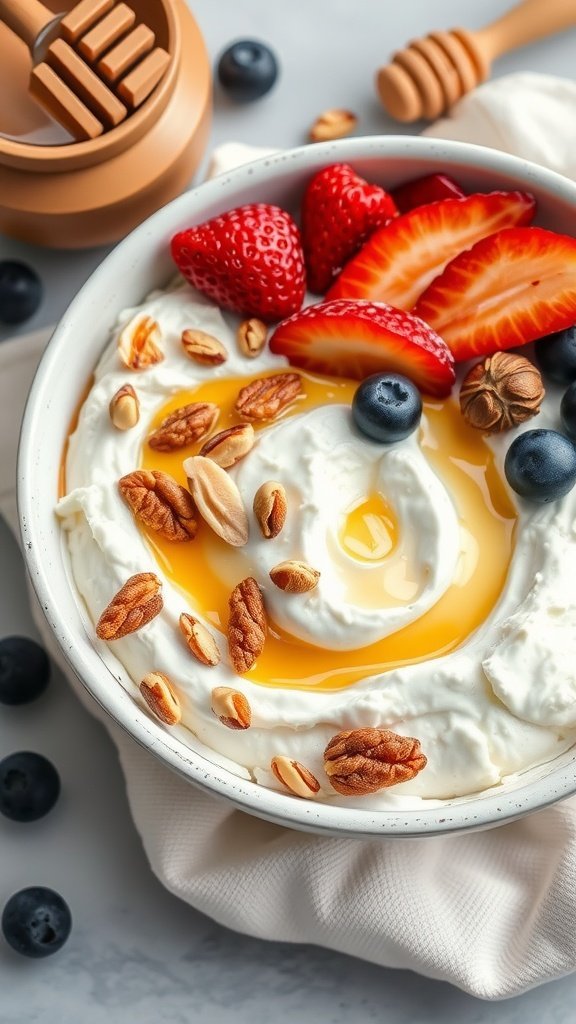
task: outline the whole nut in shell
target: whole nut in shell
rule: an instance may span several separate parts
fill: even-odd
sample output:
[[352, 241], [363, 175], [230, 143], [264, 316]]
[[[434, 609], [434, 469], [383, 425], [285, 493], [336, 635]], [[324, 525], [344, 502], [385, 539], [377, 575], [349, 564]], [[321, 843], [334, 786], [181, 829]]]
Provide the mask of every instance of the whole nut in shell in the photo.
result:
[[460, 392], [460, 405], [463, 416], [470, 425], [481, 430], [494, 433], [510, 429], [538, 414], [545, 393], [541, 375], [537, 368], [524, 356], [499, 351], [473, 366], [464, 379]]
[[315, 588], [320, 578], [320, 572], [302, 561], [292, 560], [287, 560], [273, 567], [269, 574], [272, 581], [278, 588], [288, 593], [302, 594]]
[[139, 399], [133, 387], [129, 384], [124, 384], [113, 396], [109, 405], [109, 413], [112, 424], [119, 430], [124, 431], [131, 429], [138, 423], [139, 417]]
[[287, 511], [287, 499], [285, 490], [282, 484], [276, 481], [267, 481], [258, 488], [253, 501], [253, 510], [263, 535], [266, 539], [273, 539], [280, 533], [285, 523]]
[[201, 365], [220, 365], [227, 360], [228, 354], [224, 345], [215, 337], [199, 329], [187, 329], [182, 332], [181, 341], [184, 351], [189, 358]]
[[320, 786], [315, 776], [302, 764], [285, 756], [274, 756], [271, 761], [271, 770], [280, 783], [295, 795], [305, 799], [309, 799], [320, 791]]
[[251, 423], [237, 424], [214, 435], [207, 440], [199, 452], [200, 455], [211, 459], [224, 469], [230, 468], [243, 458], [253, 448], [255, 441], [255, 433]]
[[179, 723], [182, 717], [180, 701], [169, 679], [165, 674], [158, 671], [154, 671], [147, 674], [140, 683], [140, 691], [150, 710], [166, 725], [175, 725]]
[[239, 691], [225, 686], [213, 688], [211, 702], [212, 711], [222, 723], [231, 729], [244, 730], [250, 728], [252, 716], [250, 705], [245, 695]]
[[237, 339], [240, 350], [247, 358], [255, 358], [262, 350], [266, 342], [267, 336], [267, 327], [262, 321], [256, 318], [251, 318], [240, 323], [237, 332]]

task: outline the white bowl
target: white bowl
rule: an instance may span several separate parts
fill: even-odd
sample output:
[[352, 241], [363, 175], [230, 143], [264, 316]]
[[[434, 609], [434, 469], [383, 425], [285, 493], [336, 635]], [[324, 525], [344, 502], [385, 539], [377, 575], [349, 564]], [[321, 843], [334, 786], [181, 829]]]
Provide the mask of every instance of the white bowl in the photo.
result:
[[550, 763], [522, 774], [512, 783], [435, 807], [397, 814], [304, 801], [248, 782], [210, 760], [210, 753], [190, 736], [190, 747], [148, 717], [116, 680], [114, 655], [99, 656], [92, 642], [93, 630], [71, 580], [65, 546], [53, 508], [57, 500], [59, 466], [71, 419], [109, 332], [122, 308], [138, 304], [152, 288], [163, 285], [173, 273], [168, 241], [177, 230], [241, 204], [255, 201], [276, 203], [289, 209], [296, 207], [310, 173], [334, 161], [351, 162], [362, 175], [390, 187], [416, 176], [441, 170], [456, 177], [467, 190], [527, 189], [538, 199], [538, 222], [554, 230], [570, 232], [576, 222], [576, 185], [558, 175], [514, 157], [483, 148], [435, 140], [394, 136], [345, 140], [300, 148], [244, 166], [184, 194], [133, 231], [104, 261], [80, 291], [57, 328], [42, 359], [29, 396], [21, 436], [18, 469], [18, 494], [24, 553], [34, 589], [63, 654], [84, 686], [113, 719], [156, 757], [202, 789], [227, 798], [243, 810], [284, 825], [321, 833], [355, 836], [420, 836], [493, 826], [535, 810], [576, 792], [576, 754], [569, 751]]

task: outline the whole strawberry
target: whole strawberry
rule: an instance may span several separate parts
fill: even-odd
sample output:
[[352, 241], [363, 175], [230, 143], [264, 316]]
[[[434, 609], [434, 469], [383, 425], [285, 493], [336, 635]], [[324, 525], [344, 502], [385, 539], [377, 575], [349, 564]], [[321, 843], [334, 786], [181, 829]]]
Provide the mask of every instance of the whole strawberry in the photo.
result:
[[265, 321], [280, 320], [300, 309], [305, 295], [305, 276], [303, 255], [297, 226], [287, 212], [276, 206], [265, 204], [252, 204], [233, 209], [218, 217], [176, 234], [171, 241], [171, 254], [180, 271], [193, 286], [221, 306], [244, 315], [257, 317]]
[[323, 169], [312, 178], [305, 192], [302, 211], [302, 238], [307, 270], [308, 285], [311, 291], [318, 293], [325, 292], [344, 265], [359, 249], [375, 229], [385, 224], [398, 213], [390, 195], [381, 187], [367, 183], [347, 164], [336, 164]]

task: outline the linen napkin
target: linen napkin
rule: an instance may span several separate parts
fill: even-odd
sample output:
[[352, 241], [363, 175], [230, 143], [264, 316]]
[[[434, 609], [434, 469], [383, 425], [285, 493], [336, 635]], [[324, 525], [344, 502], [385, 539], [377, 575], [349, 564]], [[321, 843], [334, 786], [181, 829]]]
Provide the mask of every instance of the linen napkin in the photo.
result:
[[[415, 840], [361, 840], [315, 837], [263, 822], [201, 792], [164, 767], [105, 716], [74, 679], [70, 679], [82, 700], [105, 723], [117, 746], [126, 781], [131, 810], [153, 871], [170, 891], [219, 922], [237, 931], [267, 939], [318, 944], [389, 967], [407, 968], [451, 983], [476, 996], [489, 999], [511, 996], [576, 969], [576, 798], [511, 824], [476, 834]], [[0, 510], [17, 531], [13, 488], [17, 435], [26, 393], [49, 332], [39, 332], [0, 345]], [[516, 116], [505, 97], [518, 95], [508, 80], [482, 87], [512, 122]], [[255, 157], [253, 148], [235, 146], [215, 153], [215, 169]], [[563, 91], [563, 115], [567, 124], [576, 115], [576, 85], [555, 80]], [[40, 610], [35, 608], [38, 625], [53, 656], [66, 671]], [[542, 141], [549, 131], [550, 153], [559, 153], [554, 128], [544, 117], [537, 125]], [[527, 104], [532, 126], [539, 106]], [[472, 141], [479, 142], [476, 120], [472, 117]], [[519, 138], [517, 151], [526, 156]], [[458, 138], [464, 138], [461, 118]]]

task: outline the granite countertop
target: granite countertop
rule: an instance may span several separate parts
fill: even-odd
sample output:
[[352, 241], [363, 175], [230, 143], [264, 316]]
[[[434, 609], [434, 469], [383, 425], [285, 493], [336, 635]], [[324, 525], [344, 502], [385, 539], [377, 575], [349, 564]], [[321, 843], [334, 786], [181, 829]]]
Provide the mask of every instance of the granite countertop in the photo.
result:
[[[445, 985], [402, 972], [389, 971], [318, 948], [266, 943], [229, 932], [170, 896], [151, 874], [130, 816], [116, 752], [106, 733], [78, 703], [56, 670], [49, 691], [33, 706], [0, 709], [0, 757], [16, 749], [35, 749], [52, 759], [61, 773], [64, 795], [47, 819], [25, 826], [0, 818], [0, 906], [18, 888], [33, 884], [51, 885], [68, 899], [74, 916], [74, 933], [62, 953], [39, 963], [18, 957], [0, 940], [0, 1024], [238, 1024], [282, 1024], [316, 1019], [323, 1024], [362, 1024], [386, 1020], [386, 1024], [445, 1024], [568, 1024], [574, 1021], [576, 977], [567, 978], [505, 1003], [486, 1004]], [[360, 113], [360, 133], [399, 132], [379, 108], [372, 86], [372, 71], [407, 40], [426, 31], [465, 22], [473, 28], [504, 12], [508, 0], [437, 0], [409, 0], [397, 5], [375, 0], [293, 0], [288, 4], [264, 0], [190, 0], [213, 56], [234, 37], [259, 37], [273, 45], [282, 63], [282, 77], [275, 91], [259, 102], [238, 109], [217, 94], [211, 145], [228, 139], [280, 147], [303, 143], [309, 124], [326, 108], [344, 106]], [[0, 258], [24, 258], [39, 269], [48, 293], [36, 317], [21, 328], [21, 333], [56, 321], [81, 283], [104, 256], [104, 249], [75, 254], [35, 249], [0, 237]], [[19, 633], [34, 636], [20, 555], [6, 525], [0, 519], [0, 635]], [[574, 77], [574, 35], [564, 35], [500, 60], [496, 74], [528, 69]], [[0, 330], [0, 339], [14, 333]]]

